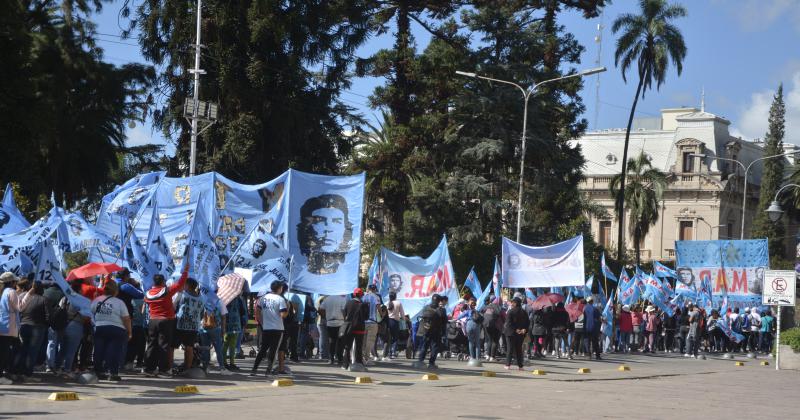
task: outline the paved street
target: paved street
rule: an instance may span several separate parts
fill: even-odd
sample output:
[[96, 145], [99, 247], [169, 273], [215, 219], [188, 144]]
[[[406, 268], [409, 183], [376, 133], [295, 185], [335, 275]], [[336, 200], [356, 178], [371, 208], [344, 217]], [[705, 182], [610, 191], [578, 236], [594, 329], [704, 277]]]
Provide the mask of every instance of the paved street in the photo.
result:
[[[124, 376], [124, 383], [83, 386], [56, 381], [0, 387], [0, 418], [80, 417], [85, 418], [218, 418], [234, 415], [238, 418], [271, 415], [277, 403], [293, 418], [331, 419], [360, 417], [369, 418], [429, 418], [500, 419], [532, 414], [546, 418], [583, 416], [621, 418], [683, 418], [728, 416], [768, 418], [793, 416], [797, 411], [796, 392], [800, 383], [800, 371], [775, 371], [773, 363], [762, 367], [758, 361], [739, 358], [746, 365], [739, 367], [732, 361], [711, 357], [707, 360], [690, 360], [678, 356], [611, 356], [602, 361], [554, 360], [537, 361], [523, 372], [503, 370], [501, 363], [486, 363], [483, 368], [467, 368], [465, 362], [440, 361], [439, 381], [422, 381], [423, 371], [412, 370], [407, 360], [379, 363], [364, 374], [351, 373], [315, 362], [294, 365], [294, 387], [275, 388], [263, 378], [251, 378], [244, 374], [225, 377], [212, 374], [205, 380], [152, 379], [137, 375]], [[56, 402], [46, 400], [51, 391], [77, 391], [81, 400]], [[173, 387], [186, 384], [197, 385], [200, 394], [176, 394]], [[353, 377], [367, 374], [375, 383], [356, 385]], [[546, 370], [546, 376], [532, 376], [532, 369]], [[496, 377], [482, 377], [481, 371], [496, 371]], [[616, 370], [622, 362], [631, 368], [626, 373]], [[579, 367], [591, 368], [590, 374], [577, 374]], [[248, 367], [253, 360], [249, 358], [239, 366]]]

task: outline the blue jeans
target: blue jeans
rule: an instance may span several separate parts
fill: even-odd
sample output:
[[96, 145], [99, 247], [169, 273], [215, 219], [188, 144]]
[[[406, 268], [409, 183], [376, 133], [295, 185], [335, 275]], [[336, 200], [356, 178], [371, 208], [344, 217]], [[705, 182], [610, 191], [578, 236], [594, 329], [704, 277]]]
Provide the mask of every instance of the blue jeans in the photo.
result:
[[20, 347], [15, 359], [16, 373], [31, 376], [43, 342], [47, 334], [47, 326], [42, 326], [22, 324], [19, 329]]
[[51, 369], [55, 369], [56, 365], [56, 359], [59, 347], [64, 341], [64, 331], [56, 331], [51, 328], [48, 328], [48, 340], [46, 354], [46, 363], [47, 367]]
[[83, 338], [84, 329], [82, 321], [73, 321], [69, 322], [62, 334], [53, 368], [57, 368], [61, 367], [63, 362], [63, 370], [66, 372], [71, 372], [72, 370], [76, 352]]
[[399, 321], [391, 318], [388, 321], [390, 336], [391, 347], [390, 356], [396, 356], [397, 350], [396, 351], [399, 334]]
[[328, 331], [326, 325], [318, 325], [319, 336], [318, 347], [317, 345], [319, 357], [321, 359], [327, 359], [332, 356], [329, 354], [329, 346]]
[[94, 334], [94, 369], [99, 376], [107, 371], [113, 376], [118, 375], [119, 371], [120, 363], [124, 358], [128, 336], [126, 329], [115, 326], [96, 326]]
[[630, 334], [629, 332], [620, 332], [619, 334], [620, 340], [619, 345], [620, 351], [626, 352], [627, 353], [629, 348]]
[[200, 331], [199, 340], [201, 348], [201, 359], [203, 366], [207, 368], [210, 363], [210, 354], [211, 346], [213, 345], [216, 355], [219, 368], [223, 369], [225, 365], [223, 347], [223, 341], [221, 333], [221, 329], [218, 327], [207, 330], [202, 328]]
[[429, 361], [429, 365], [435, 364], [438, 352], [438, 348], [441, 340], [441, 338], [436, 336], [422, 336], [420, 342], [420, 352], [418, 358], [419, 363], [424, 362], [426, 353], [430, 348], [431, 354]]
[[475, 359], [479, 359], [480, 355], [480, 336], [481, 326], [478, 324], [470, 320], [467, 324], [467, 335], [469, 346], [469, 352], [470, 358]]

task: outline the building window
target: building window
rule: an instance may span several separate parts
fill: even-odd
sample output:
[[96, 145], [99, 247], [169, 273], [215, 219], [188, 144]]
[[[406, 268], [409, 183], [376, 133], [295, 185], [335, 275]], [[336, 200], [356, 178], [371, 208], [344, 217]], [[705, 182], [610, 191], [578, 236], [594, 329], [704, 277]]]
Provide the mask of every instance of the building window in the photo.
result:
[[679, 228], [679, 240], [693, 240], [693, 221], [680, 221]]
[[733, 239], [733, 222], [728, 222], [726, 228], [726, 238], [729, 239]]
[[599, 221], [599, 241], [601, 245], [605, 248], [609, 248], [611, 245], [611, 221]]
[[682, 172], [685, 173], [690, 173], [694, 172], [694, 161], [695, 157], [693, 156], [693, 152], [684, 152], [683, 155]]

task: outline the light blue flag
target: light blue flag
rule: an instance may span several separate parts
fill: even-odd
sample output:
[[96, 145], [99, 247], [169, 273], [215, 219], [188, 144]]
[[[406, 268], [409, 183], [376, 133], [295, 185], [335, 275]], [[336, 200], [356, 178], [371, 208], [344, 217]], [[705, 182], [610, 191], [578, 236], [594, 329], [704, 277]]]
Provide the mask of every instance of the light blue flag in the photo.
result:
[[613, 328], [613, 318], [614, 320], [613, 311], [613, 291], [608, 299], [603, 311], [601, 315], [602, 315], [604, 322], [604, 333], [608, 336], [612, 336]]
[[37, 278], [42, 280], [55, 282], [60, 288], [71, 305], [78, 309], [81, 314], [85, 316], [92, 316], [91, 308], [91, 300], [72, 290], [70, 286], [63, 277], [60, 264], [61, 259], [58, 255], [59, 251], [52, 240], [46, 240], [38, 245], [40, 248], [39, 259], [37, 267]]
[[471, 268], [466, 280], [465, 281], [465, 285], [471, 292], [472, 296], [476, 297], [480, 295], [482, 291], [481, 292], [481, 287], [477, 275], [474, 271], [474, 267]]
[[[641, 295], [641, 289], [637, 286], [635, 281], [632, 281], [630, 285], [625, 289], [620, 289], [620, 300], [623, 305], [631, 305], [638, 301]], [[638, 279], [635, 275], [633, 280]]]
[[110, 215], [119, 216], [128, 219], [134, 219], [143, 207], [146, 206], [153, 196], [160, 182], [164, 177], [164, 172], [153, 172], [137, 176], [132, 184], [114, 191], [114, 196], [108, 204], [105, 211]]
[[381, 251], [386, 257], [384, 268], [390, 282], [390, 288], [396, 291], [398, 300], [402, 303], [406, 313], [413, 318], [426, 305], [430, 303], [430, 299], [433, 294], [443, 295], [449, 298], [448, 312], [454, 308], [459, 298], [448, 249], [446, 237], [443, 237], [440, 243], [430, 256], [426, 258], [415, 256], [409, 257], [398, 254], [385, 248]]
[[119, 253], [119, 243], [115, 241], [103, 233], [99, 232], [94, 225], [89, 224], [79, 212], [62, 214], [63, 223], [58, 227], [58, 237], [61, 249], [66, 252], [78, 252], [90, 248], [101, 248], [103, 253]]
[[[606, 301], [607, 299], [606, 295], [603, 289], [602, 285], [598, 285], [598, 294], [597, 292], [598, 297], [598, 301], [601, 302]], [[612, 293], [613, 295], [613, 290]]]
[[[601, 270], [604, 276], [607, 280], [611, 280], [616, 282], [620, 281], [618, 279], [607, 265], [605, 259], [605, 255], [603, 252], [601, 255]], [[623, 270], [624, 272], [624, 267]]]
[[153, 265], [156, 274], [161, 274], [167, 279], [173, 274], [176, 268], [171, 253], [169, 245], [162, 230], [160, 221], [158, 205], [154, 205], [150, 224], [146, 238], [147, 241], [145, 249]]
[[677, 272], [674, 270], [664, 265], [657, 261], [653, 261], [653, 265], [654, 271], [656, 276], [662, 278], [677, 278]]
[[38, 260], [37, 245], [51, 236], [58, 228], [61, 222], [61, 218], [58, 213], [57, 209], [54, 207], [44, 216], [32, 225], [17, 232], [0, 236], [0, 270], [9, 271], [21, 276], [28, 273], [23, 273], [23, 267], [27, 267], [27, 261], [24, 261], [22, 254], [26, 254], [26, 256], [34, 265]]
[[5, 189], [3, 200], [0, 204], [0, 235], [15, 233], [30, 226], [30, 224], [18, 209], [15, 202], [12, 188], [10, 182]]
[[358, 284], [361, 232], [364, 196], [365, 173], [349, 176], [334, 176], [316, 175], [290, 170], [289, 177], [288, 224], [288, 248], [293, 258], [291, 285], [293, 289], [309, 293], [319, 293], [327, 295], [338, 295], [351, 293]]
[[528, 299], [532, 301], [536, 299], [536, 296], [531, 289], [525, 289], [525, 293], [526, 299]]
[[[620, 274], [619, 279], [619, 283], [618, 287], [620, 290], [624, 290], [631, 286], [632, 284], [631, 279], [624, 267], [623, 267]], [[619, 299], [619, 294], [618, 297]]]
[[[148, 244], [146, 238], [143, 240], [138, 238], [135, 232], [131, 232], [131, 236], [128, 243], [125, 258], [128, 267], [141, 281], [143, 290], [146, 291], [153, 287], [154, 284], [153, 279], [154, 275], [159, 273], [150, 254], [145, 248]], [[169, 279], [169, 274], [164, 278]]]
[[268, 292], [271, 283], [276, 280], [289, 284], [290, 263], [291, 257], [289, 253], [278, 239], [269, 233], [267, 226], [259, 223], [244, 239], [234, 253], [232, 267], [249, 269], [253, 270], [250, 284], [251, 292]]
[[734, 332], [723, 319], [717, 319], [717, 325], [723, 333], [727, 336], [729, 340], [739, 343], [746, 338], [741, 334]]
[[489, 282], [485, 287], [480, 295], [476, 298], [477, 302], [476, 309], [480, 310], [485, 306], [485, 302], [487, 298], [491, 295], [493, 288], [492, 282]]
[[218, 299], [216, 295], [217, 281], [221, 268], [216, 246], [212, 238], [209, 225], [206, 218], [202, 200], [198, 200], [198, 204], [194, 213], [194, 218], [183, 262], [184, 266], [188, 263], [189, 276], [195, 278], [200, 286], [201, 296], [208, 310], [213, 310]]
[[368, 270], [368, 285], [374, 285], [378, 288], [382, 282], [380, 274], [380, 269], [379, 256], [380, 252], [376, 252], [373, 258], [373, 260]]
[[503, 277], [500, 265], [498, 260], [496, 256], [495, 261], [493, 274], [492, 281], [489, 283], [492, 285], [494, 294], [497, 299], [501, 299], [501, 291], [504, 285]]

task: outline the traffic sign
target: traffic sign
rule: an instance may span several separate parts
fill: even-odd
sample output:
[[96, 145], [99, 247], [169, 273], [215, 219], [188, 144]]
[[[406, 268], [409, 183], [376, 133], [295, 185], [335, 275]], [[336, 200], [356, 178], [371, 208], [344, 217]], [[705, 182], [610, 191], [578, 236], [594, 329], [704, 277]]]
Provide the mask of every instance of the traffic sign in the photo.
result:
[[796, 275], [795, 271], [789, 270], [766, 270], [762, 291], [762, 304], [767, 305], [790, 306], [795, 305], [796, 294], [795, 293], [795, 283]]

